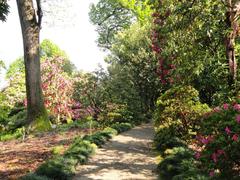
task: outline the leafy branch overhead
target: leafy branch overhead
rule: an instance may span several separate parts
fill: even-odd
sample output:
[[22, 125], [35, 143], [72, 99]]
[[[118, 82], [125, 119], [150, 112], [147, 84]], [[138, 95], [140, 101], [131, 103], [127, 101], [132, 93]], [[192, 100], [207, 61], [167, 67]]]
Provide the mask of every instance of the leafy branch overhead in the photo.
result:
[[8, 13], [9, 13], [9, 6], [7, 2], [7, 0], [0, 0], [0, 20], [2, 21], [6, 21]]

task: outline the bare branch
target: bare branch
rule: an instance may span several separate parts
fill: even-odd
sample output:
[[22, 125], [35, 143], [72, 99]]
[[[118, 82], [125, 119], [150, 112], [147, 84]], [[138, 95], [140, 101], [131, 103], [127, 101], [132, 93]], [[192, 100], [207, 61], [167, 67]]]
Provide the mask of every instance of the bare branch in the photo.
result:
[[41, 4], [41, 0], [36, 0], [37, 5], [37, 9], [38, 23], [37, 21], [39, 28], [41, 28], [42, 18], [43, 14]]

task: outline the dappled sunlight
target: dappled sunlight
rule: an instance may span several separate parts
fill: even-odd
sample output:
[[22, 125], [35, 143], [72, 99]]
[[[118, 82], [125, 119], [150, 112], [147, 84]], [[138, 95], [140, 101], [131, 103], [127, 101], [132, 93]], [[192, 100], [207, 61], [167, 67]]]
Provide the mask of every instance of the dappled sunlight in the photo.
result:
[[153, 129], [151, 125], [147, 124], [148, 125], [142, 125], [115, 137], [108, 143], [98, 150], [96, 155], [91, 159], [87, 165], [77, 167], [78, 173], [74, 179], [126, 179], [130, 177], [133, 179], [155, 179], [156, 175], [152, 172], [156, 169], [155, 158], [154, 154], [151, 150], [152, 146], [151, 145], [153, 137]]

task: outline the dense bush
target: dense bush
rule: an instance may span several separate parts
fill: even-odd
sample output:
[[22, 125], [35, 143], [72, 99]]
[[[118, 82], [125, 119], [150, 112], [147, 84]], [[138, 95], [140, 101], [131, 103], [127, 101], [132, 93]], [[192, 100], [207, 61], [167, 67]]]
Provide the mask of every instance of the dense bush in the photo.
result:
[[157, 102], [157, 106], [154, 117], [155, 121], [155, 125], [157, 128], [162, 126], [174, 128], [175, 130], [173, 135], [182, 138], [186, 139], [191, 138], [192, 135], [195, 135], [195, 132], [199, 124], [199, 120], [202, 116], [202, 115], [210, 110], [207, 104], [203, 104], [199, 101], [198, 94], [197, 90], [196, 90], [190, 86], [178, 86], [172, 88], [167, 91], [159, 98]]
[[112, 103], [108, 103], [104, 109], [104, 111], [100, 114], [98, 118], [99, 122], [100, 122], [106, 125], [110, 125], [119, 122], [119, 123], [126, 122], [133, 122], [133, 113], [128, 110], [128, 106], [127, 105]]
[[106, 128], [102, 131], [100, 131], [95, 133], [91, 135], [87, 135], [83, 137], [83, 140], [86, 140], [97, 145], [98, 146], [100, 146], [104, 144], [105, 143], [115, 135], [117, 134], [117, 131], [114, 129], [110, 128]]
[[24, 127], [16, 129], [13, 131], [4, 131], [0, 133], [0, 141], [5, 141], [19, 138], [23, 137], [25, 129], [24, 128]]
[[59, 156], [55, 156], [54, 158], [47, 161], [38, 168], [35, 173], [41, 176], [45, 176], [52, 179], [66, 180], [71, 178], [74, 174], [76, 165], [86, 163], [90, 155], [94, 154], [96, 146], [92, 144], [88, 141], [85, 141], [80, 138], [76, 138], [73, 143], [64, 154], [63, 157]]
[[53, 159], [49, 160], [43, 164], [37, 169], [35, 173], [38, 175], [42, 176], [46, 176], [49, 178], [53, 179], [66, 180], [73, 176], [74, 172], [74, 162], [68, 161], [69, 160], [62, 157], [56, 157]]
[[51, 180], [45, 176], [40, 176], [33, 173], [31, 173], [25, 176], [20, 178], [20, 180]]
[[171, 151], [160, 163], [158, 166], [158, 170], [159, 172], [160, 178], [165, 180], [172, 179], [182, 179], [200, 179], [204, 177], [199, 170], [197, 166], [198, 164], [193, 157], [193, 152], [187, 148], [181, 147], [176, 147], [171, 150]]
[[196, 152], [196, 156], [202, 163], [205, 169], [213, 176], [219, 176], [222, 178], [235, 177], [239, 177], [240, 173], [239, 166], [240, 168], [240, 156], [239, 152], [240, 140], [239, 138], [240, 134], [240, 104], [235, 103], [229, 104], [224, 104], [220, 107], [216, 107], [211, 113], [206, 114], [204, 119], [202, 120], [201, 127], [198, 133], [197, 140], [200, 151]]
[[154, 145], [156, 150], [163, 154], [165, 150], [174, 148], [175, 147], [185, 147], [187, 146], [185, 142], [179, 138], [175, 136], [176, 132], [175, 133], [175, 128], [167, 127], [161, 127], [163, 128], [159, 129], [154, 138]]
[[14, 115], [9, 118], [9, 121], [7, 125], [8, 130], [15, 130], [15, 129], [23, 127], [25, 124], [26, 126], [27, 120], [27, 114], [26, 110], [22, 110], [24, 111], [21, 111]]
[[76, 138], [73, 143], [64, 154], [64, 157], [68, 159], [72, 159], [78, 161], [76, 162], [82, 164], [86, 163], [90, 155], [94, 154], [95, 153], [95, 149], [96, 147], [88, 141], [83, 140], [80, 138]]
[[134, 126], [132, 124], [128, 123], [116, 123], [114, 124], [110, 127], [116, 130], [117, 130], [118, 133], [121, 133], [129, 130]]

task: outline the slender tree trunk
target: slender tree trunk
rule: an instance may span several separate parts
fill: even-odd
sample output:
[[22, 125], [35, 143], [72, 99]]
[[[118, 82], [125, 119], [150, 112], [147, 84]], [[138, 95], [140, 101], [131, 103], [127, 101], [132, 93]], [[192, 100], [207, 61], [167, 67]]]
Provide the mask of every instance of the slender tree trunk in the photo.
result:
[[227, 35], [226, 40], [226, 56], [227, 62], [229, 66], [229, 84], [230, 86], [234, 85], [237, 79], [237, 62], [235, 52], [235, 40], [237, 36], [238, 28], [238, 24], [236, 15], [237, 11], [235, 9], [234, 5], [232, 4], [232, 0], [228, 0], [227, 4], [228, 8], [228, 10], [226, 14], [226, 21], [229, 29], [231, 29], [231, 32]]
[[27, 117], [30, 124], [37, 120], [37, 119], [42, 117], [46, 117], [46, 112], [44, 104], [41, 86], [40, 62], [39, 47], [39, 40], [41, 20], [41, 10], [39, 4], [41, 0], [37, 1], [38, 8], [37, 15], [36, 14], [32, 0], [16, 0], [17, 2], [18, 10], [20, 21], [22, 32], [24, 51], [24, 58], [26, 78], [27, 105]]

